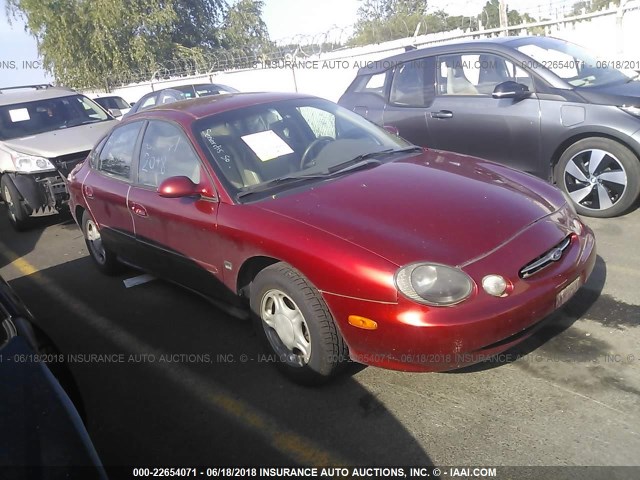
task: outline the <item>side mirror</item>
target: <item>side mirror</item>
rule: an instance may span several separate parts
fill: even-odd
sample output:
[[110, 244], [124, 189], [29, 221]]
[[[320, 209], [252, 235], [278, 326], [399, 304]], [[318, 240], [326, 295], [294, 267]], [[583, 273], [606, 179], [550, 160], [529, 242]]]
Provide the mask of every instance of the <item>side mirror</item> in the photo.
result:
[[166, 198], [178, 198], [198, 196], [201, 194], [198, 186], [185, 176], [176, 176], [165, 179], [159, 186], [157, 191], [160, 196]]
[[492, 98], [501, 99], [505, 98], [522, 99], [528, 97], [531, 93], [526, 85], [521, 84], [514, 81], [505, 81], [505, 82], [498, 84], [495, 88], [492, 94]]
[[398, 128], [392, 125], [384, 125], [383, 128], [390, 133], [391, 133], [397, 136], [400, 136], [400, 133]]
[[122, 116], [122, 113], [120, 109], [109, 109], [108, 111], [113, 117], [118, 118]]
[[136, 102], [129, 102], [130, 106], [133, 107], [134, 106]]

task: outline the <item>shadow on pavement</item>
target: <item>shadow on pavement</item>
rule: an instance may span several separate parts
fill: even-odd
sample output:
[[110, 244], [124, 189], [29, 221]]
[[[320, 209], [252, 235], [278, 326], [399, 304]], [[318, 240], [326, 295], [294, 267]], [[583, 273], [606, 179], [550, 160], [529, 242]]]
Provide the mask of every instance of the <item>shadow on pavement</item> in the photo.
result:
[[305, 388], [290, 383], [263, 357], [250, 322], [230, 317], [196, 295], [167, 283], [157, 281], [127, 289], [121, 280], [136, 273], [107, 278], [97, 272], [87, 256], [12, 281], [11, 285], [31, 308], [38, 322], [66, 354], [82, 395], [88, 420], [88, 430], [106, 467], [126, 465], [293, 465], [297, 464], [352, 465], [432, 465], [429, 456], [405, 428], [372, 393], [359, 384], [354, 376], [362, 367], [352, 366], [334, 382], [319, 388]]

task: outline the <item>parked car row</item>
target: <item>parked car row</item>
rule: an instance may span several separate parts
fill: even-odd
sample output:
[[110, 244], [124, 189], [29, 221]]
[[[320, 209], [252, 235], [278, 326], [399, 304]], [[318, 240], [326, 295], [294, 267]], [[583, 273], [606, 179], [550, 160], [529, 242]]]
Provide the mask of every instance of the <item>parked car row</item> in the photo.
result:
[[136, 102], [130, 104], [120, 96], [105, 96], [95, 98], [95, 101], [116, 118], [124, 118], [139, 111], [159, 105], [192, 98], [230, 93], [239, 93], [239, 91], [232, 87], [220, 84], [205, 83], [203, 84], [193, 84], [170, 87], [150, 92], [146, 94]]
[[[531, 335], [547, 315], [565, 304], [588, 279], [596, 258], [594, 235], [575, 212], [606, 217], [627, 211], [638, 197], [640, 138], [635, 77], [631, 73], [596, 68], [585, 52], [565, 42], [547, 38], [522, 37], [448, 45], [413, 51], [361, 70], [338, 105], [309, 95], [254, 93], [185, 99], [185, 92], [170, 88], [146, 95], [98, 141], [84, 162], [78, 162], [66, 179], [70, 210], [84, 235], [91, 258], [101, 271], [114, 274], [123, 264], [147, 271], [210, 297], [248, 307], [265, 347], [285, 374], [302, 383], [321, 383], [336, 374], [347, 360], [399, 370], [442, 371], [475, 363], [507, 349]], [[551, 55], [570, 70], [545, 68]]]

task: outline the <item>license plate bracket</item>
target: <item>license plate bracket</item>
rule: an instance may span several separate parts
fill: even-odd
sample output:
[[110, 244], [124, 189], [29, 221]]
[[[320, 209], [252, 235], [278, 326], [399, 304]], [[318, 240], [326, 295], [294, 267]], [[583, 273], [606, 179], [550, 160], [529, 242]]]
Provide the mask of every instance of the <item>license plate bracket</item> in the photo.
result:
[[556, 308], [559, 308], [569, 301], [570, 298], [579, 290], [583, 283], [582, 276], [580, 276], [574, 280], [557, 293], [556, 298]]

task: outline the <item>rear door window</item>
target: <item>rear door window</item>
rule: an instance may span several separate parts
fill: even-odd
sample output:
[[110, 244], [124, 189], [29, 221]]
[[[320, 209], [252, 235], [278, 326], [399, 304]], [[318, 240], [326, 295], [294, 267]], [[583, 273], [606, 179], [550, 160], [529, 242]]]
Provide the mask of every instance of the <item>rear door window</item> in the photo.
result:
[[114, 130], [106, 142], [100, 154], [98, 164], [98, 168], [101, 172], [124, 179], [130, 179], [132, 159], [133, 160], [136, 143], [141, 129], [144, 122], [140, 121], [125, 125]]
[[412, 61], [399, 64], [395, 69], [390, 95], [390, 102], [398, 106], [417, 107], [425, 107], [431, 105], [435, 96], [433, 76], [433, 58], [423, 58]]
[[138, 166], [138, 183], [147, 186], [157, 188], [163, 180], [175, 176], [187, 176], [193, 183], [200, 184], [201, 176], [201, 166], [199, 158], [193, 149], [189, 140], [179, 127], [166, 122], [152, 121], [146, 130], [142, 142], [140, 160]]

